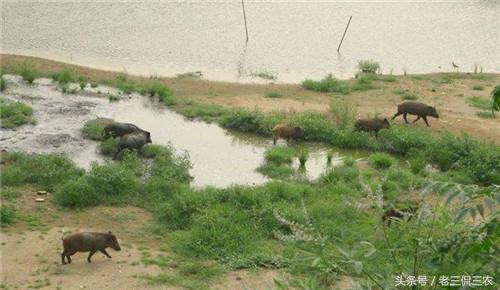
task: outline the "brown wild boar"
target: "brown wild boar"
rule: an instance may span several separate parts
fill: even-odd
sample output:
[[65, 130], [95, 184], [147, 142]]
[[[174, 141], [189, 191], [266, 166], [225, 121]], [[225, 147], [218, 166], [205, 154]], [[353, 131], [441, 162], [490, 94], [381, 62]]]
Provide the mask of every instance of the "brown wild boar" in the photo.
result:
[[398, 109], [397, 113], [393, 116], [392, 120], [398, 116], [402, 114], [404, 119], [406, 123], [408, 123], [407, 114], [415, 115], [419, 116], [412, 122], [414, 123], [418, 121], [421, 117], [425, 122], [428, 127], [429, 125], [427, 120], [427, 116], [436, 117], [434, 118], [439, 118], [436, 108], [419, 102], [405, 102], [398, 105]]
[[407, 216], [409, 222], [418, 209], [418, 206], [410, 206], [410, 207], [399, 209], [392, 208], [386, 211], [385, 212], [382, 217], [382, 221], [387, 223], [388, 226], [390, 226], [392, 220], [397, 219], [402, 219]]
[[278, 124], [272, 129], [273, 139], [273, 144], [276, 145], [276, 141], [280, 138], [288, 140], [287, 141], [287, 142], [292, 139], [298, 139], [303, 137], [304, 133], [302, 129], [300, 127], [289, 124], [281, 123], [282, 124]]
[[373, 118], [371, 119], [360, 119], [356, 121], [354, 125], [355, 131], [359, 131], [374, 132], [376, 136], [380, 130], [383, 129], [387, 129], [391, 127], [390, 123], [387, 118], [382, 119], [378, 118]]
[[110, 247], [116, 251], [120, 251], [121, 249], [115, 235], [110, 231], [107, 233], [84, 232], [71, 235], [66, 237], [62, 239], [64, 249], [61, 255], [63, 265], [65, 263], [65, 256], [70, 264], [71, 262], [71, 256], [78, 252], [90, 252], [87, 260], [90, 264], [92, 255], [98, 251], [110, 258], [112, 257], [107, 253], [106, 248]]

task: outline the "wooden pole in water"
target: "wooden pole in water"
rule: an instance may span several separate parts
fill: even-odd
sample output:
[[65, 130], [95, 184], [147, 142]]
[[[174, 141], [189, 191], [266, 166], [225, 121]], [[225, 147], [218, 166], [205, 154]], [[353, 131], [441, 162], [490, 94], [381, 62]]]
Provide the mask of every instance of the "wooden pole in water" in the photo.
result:
[[244, 2], [244, 0], [242, 0], [242, 7], [244, 19], [245, 26], [246, 36], [246, 41], [248, 42], [249, 39], [248, 34], [247, 24], [246, 17]]
[[339, 52], [341, 46], [344, 38], [345, 36], [351, 21], [352, 17], [351, 15], [350, 17], [345, 30], [344, 32], [341, 40], [338, 47], [337, 52]]

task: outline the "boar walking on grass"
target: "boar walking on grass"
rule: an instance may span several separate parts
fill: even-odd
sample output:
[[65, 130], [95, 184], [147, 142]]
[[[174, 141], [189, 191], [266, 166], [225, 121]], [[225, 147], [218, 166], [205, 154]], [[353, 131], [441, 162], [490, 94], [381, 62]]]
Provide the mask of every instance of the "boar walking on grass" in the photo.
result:
[[378, 118], [373, 118], [371, 119], [360, 119], [356, 121], [354, 125], [355, 131], [359, 131], [374, 132], [376, 136], [380, 130], [383, 129], [387, 129], [391, 127], [390, 123], [387, 118], [382, 119]]
[[62, 264], [66, 264], [65, 258], [69, 262], [67, 263], [71, 263], [71, 256], [78, 252], [90, 252], [87, 260], [90, 264], [92, 255], [99, 251], [105, 255], [109, 258], [112, 258], [105, 249], [109, 247], [119, 252], [121, 249], [116, 237], [110, 230], [108, 233], [85, 232], [74, 234], [66, 237], [62, 239], [64, 249], [61, 255], [62, 260]]
[[140, 130], [142, 131], [140, 131], [136, 132], [122, 136], [119, 141], [118, 146], [118, 148], [113, 158], [114, 159], [116, 159], [120, 152], [124, 150], [124, 149], [128, 149], [140, 151], [144, 145], [148, 143], [152, 143], [151, 136], [149, 132]]
[[303, 137], [304, 133], [302, 129], [300, 127], [282, 123], [277, 125], [272, 129], [273, 139], [273, 144], [276, 145], [277, 140], [281, 138], [287, 140], [287, 142], [292, 139], [298, 139]]
[[419, 116], [412, 122], [414, 123], [418, 121], [421, 117], [425, 122], [428, 127], [429, 125], [428, 121], [426, 116], [436, 117], [434, 118], [439, 118], [436, 108], [419, 102], [405, 102], [398, 105], [398, 109], [397, 113], [393, 116], [392, 120], [394, 120], [397, 116], [402, 115], [406, 123], [409, 123], [407, 119], [407, 114]]
[[102, 134], [105, 139], [111, 137], [121, 137], [127, 134], [136, 133], [134, 132], [144, 131], [135, 125], [128, 123], [124, 123], [114, 122], [104, 127]]

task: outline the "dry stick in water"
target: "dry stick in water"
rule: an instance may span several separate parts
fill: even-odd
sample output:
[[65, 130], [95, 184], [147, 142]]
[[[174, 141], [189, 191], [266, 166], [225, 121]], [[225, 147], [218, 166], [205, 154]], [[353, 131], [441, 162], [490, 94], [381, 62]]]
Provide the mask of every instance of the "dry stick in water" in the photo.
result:
[[246, 37], [246, 38], [247, 43], [249, 39], [248, 34], [247, 24], [246, 17], [244, 2], [244, 0], [242, 0], [242, 5], [244, 20], [245, 25]]
[[350, 17], [345, 30], [344, 32], [341, 40], [338, 47], [337, 52], [339, 52], [341, 46], [344, 38], [345, 36], [351, 21], [352, 17], [351, 15]]

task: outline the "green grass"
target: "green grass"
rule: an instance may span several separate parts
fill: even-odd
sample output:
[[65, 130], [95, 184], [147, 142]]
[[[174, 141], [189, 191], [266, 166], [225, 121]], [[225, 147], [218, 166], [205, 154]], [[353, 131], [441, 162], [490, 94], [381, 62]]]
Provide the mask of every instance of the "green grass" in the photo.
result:
[[476, 90], [480, 91], [484, 90], [484, 86], [482, 85], [475, 85], [471, 88], [474, 90]]
[[19, 65], [18, 65], [17, 69], [17, 73], [22, 76], [23, 80], [24, 80], [29, 83], [33, 83], [33, 81], [41, 74], [35, 69], [34, 69], [32, 64], [26, 62]]
[[374, 74], [378, 72], [380, 68], [380, 66], [378, 62], [371, 60], [360, 60], [358, 63], [358, 68], [360, 72], [365, 73]]
[[415, 94], [407, 90], [396, 90], [395, 93], [399, 95], [400, 95], [401, 99], [404, 100], [414, 100], [418, 99], [418, 96]]
[[7, 86], [8, 86], [7, 82], [3, 77], [3, 75], [0, 75], [0, 91], [4, 92], [2, 91], [6, 90]]
[[0, 98], [0, 108], [1, 128], [14, 128], [26, 124], [34, 124], [35, 120], [32, 115], [33, 115], [33, 109], [29, 106], [23, 103], [19, 102], [14, 102], [8, 101], [4, 98]]
[[369, 160], [371, 165], [378, 169], [386, 169], [392, 166], [393, 164], [396, 160], [391, 156], [387, 154], [383, 153], [372, 153], [374, 154], [370, 155]]
[[99, 118], [97, 119], [91, 120], [85, 123], [81, 131], [84, 137], [87, 138], [94, 140], [103, 140], [103, 130], [106, 125], [110, 124], [114, 121], [110, 119]]
[[336, 79], [331, 73], [321, 80], [317, 81], [307, 79], [302, 82], [302, 86], [306, 89], [315, 91], [324, 92], [334, 92], [344, 94], [350, 94], [351, 90], [350, 86], [344, 82]]
[[484, 110], [482, 111], [476, 112], [476, 115], [482, 118], [496, 118], [495, 114], [491, 111], [488, 111]]
[[294, 151], [290, 148], [288, 147], [276, 146], [266, 151], [264, 156], [266, 162], [270, 162], [278, 165], [291, 163], [294, 155]]
[[476, 96], [474, 96], [467, 99], [470, 106], [483, 110], [491, 110], [492, 106], [492, 101], [489, 99], [484, 98]]
[[15, 208], [10, 205], [6, 204], [2, 204], [0, 207], [0, 225], [3, 227], [14, 223], [16, 219], [17, 214]]
[[282, 93], [275, 91], [270, 91], [265, 93], [265, 97], [270, 98], [281, 98], [283, 96]]
[[265, 80], [277, 80], [277, 76], [274, 73], [266, 71], [255, 71], [257, 72], [252, 72], [250, 75], [255, 78], [259, 78]]

